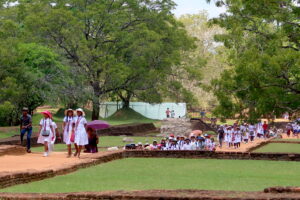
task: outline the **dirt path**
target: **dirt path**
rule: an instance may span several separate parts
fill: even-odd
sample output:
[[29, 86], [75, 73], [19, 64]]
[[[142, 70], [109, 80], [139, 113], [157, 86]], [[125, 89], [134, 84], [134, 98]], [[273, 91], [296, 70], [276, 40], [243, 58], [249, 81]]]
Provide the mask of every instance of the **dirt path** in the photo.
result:
[[235, 149], [234, 147], [228, 148], [230, 147], [227, 147], [226, 143], [223, 143], [223, 147], [221, 148], [218, 146], [216, 150], [216, 151], [235, 152], [247, 152], [251, 149], [259, 145], [264, 142], [271, 140], [272, 140], [272, 138], [268, 139], [262, 139], [256, 138], [253, 142], [249, 142], [246, 144], [242, 142], [241, 141], [241, 145], [240, 148]]
[[66, 159], [67, 153], [63, 152], [54, 152], [48, 157], [43, 157], [43, 153], [34, 153], [17, 156], [7, 155], [0, 157], [0, 173], [23, 172], [30, 172], [48, 170], [54, 170], [58, 168], [70, 166], [75, 164], [79, 164], [85, 162], [90, 161], [96, 156], [105, 155], [109, 152], [100, 152], [94, 155], [90, 154], [82, 154], [81, 159], [75, 157], [67, 158]]

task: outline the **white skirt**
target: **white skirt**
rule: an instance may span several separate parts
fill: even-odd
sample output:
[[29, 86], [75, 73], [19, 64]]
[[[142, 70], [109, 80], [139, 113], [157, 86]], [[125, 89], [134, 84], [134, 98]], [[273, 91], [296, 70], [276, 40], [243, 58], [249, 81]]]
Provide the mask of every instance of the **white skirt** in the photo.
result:
[[86, 132], [85, 129], [80, 129], [76, 131], [75, 134], [75, 141], [74, 143], [78, 145], [83, 146], [88, 144], [88, 137]]
[[72, 144], [74, 143], [70, 141], [71, 131], [67, 132], [65, 129], [64, 133], [63, 137], [65, 137], [63, 139], [64, 143], [68, 145]]
[[50, 131], [50, 135], [47, 137], [42, 136], [41, 131], [38, 138], [37, 143], [44, 144], [46, 142], [50, 143], [52, 140], [55, 140], [55, 138], [53, 138], [53, 134], [51, 130]]

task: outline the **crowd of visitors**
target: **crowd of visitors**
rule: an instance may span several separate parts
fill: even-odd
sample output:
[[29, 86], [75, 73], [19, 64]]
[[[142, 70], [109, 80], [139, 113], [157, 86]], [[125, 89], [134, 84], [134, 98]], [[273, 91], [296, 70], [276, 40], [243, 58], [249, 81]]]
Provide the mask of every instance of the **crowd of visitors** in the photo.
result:
[[222, 148], [224, 143], [225, 143], [227, 148], [240, 148], [242, 142], [246, 144], [250, 142], [253, 142], [256, 138], [263, 139], [270, 137], [269, 127], [266, 121], [263, 123], [260, 122], [255, 124], [251, 124], [243, 123], [239, 125], [236, 122], [234, 125], [230, 126], [226, 124], [219, 127], [218, 132], [218, 139], [220, 148]]
[[300, 130], [300, 119], [297, 120], [292, 123], [288, 123], [286, 127], [287, 132], [287, 136], [289, 137], [293, 136], [299, 138]]
[[[220, 148], [226, 147], [229, 148], [237, 149], [241, 147], [241, 143], [248, 144], [246, 143], [251, 143], [256, 139], [265, 139], [271, 136], [267, 122], [262, 123], [252, 124], [245, 123], [238, 125], [236, 122], [234, 125], [230, 126], [226, 124], [219, 127], [218, 132], [216, 139]], [[140, 141], [138, 144], [128, 144], [123, 148], [128, 149], [151, 150], [202, 150], [215, 151], [217, 145], [215, 140], [212, 136], [207, 134], [201, 135], [195, 135], [191, 134], [190, 137], [186, 137], [182, 136], [175, 137], [172, 133], [169, 137], [163, 139], [159, 142], [154, 140], [152, 144], [147, 143], [143, 145]], [[299, 133], [300, 131], [300, 125], [299, 127]]]
[[[98, 137], [93, 128], [87, 127], [87, 121], [85, 118], [85, 112], [80, 107], [75, 111], [69, 109], [65, 111], [65, 116], [63, 120], [62, 132], [63, 138], [63, 142], [67, 145], [68, 151], [68, 157], [72, 157], [72, 150], [71, 145], [74, 144], [75, 150], [74, 156], [80, 158], [80, 153], [84, 147], [84, 152], [90, 153], [94, 153], [98, 152], [97, 145], [99, 141]], [[49, 155], [54, 148], [54, 144], [56, 140], [61, 140], [57, 125], [53, 120], [52, 115], [49, 111], [44, 111], [40, 113], [44, 115], [39, 124], [39, 136], [37, 142], [44, 145], [44, 152], [43, 156], [45, 157], [49, 156]], [[21, 145], [23, 142], [23, 137], [27, 131], [27, 152], [31, 153], [30, 147], [31, 147], [30, 143], [32, 131], [32, 119], [27, 108], [23, 108], [23, 113], [20, 119]]]
[[181, 136], [175, 137], [174, 134], [170, 134], [170, 136], [160, 141], [153, 141], [152, 145], [147, 143], [143, 145], [140, 141], [138, 144], [127, 144], [124, 149], [128, 149], [149, 150], [202, 150], [215, 151], [216, 149], [216, 144], [214, 140], [210, 135], [206, 134], [202, 136], [198, 136], [192, 135], [189, 137]]

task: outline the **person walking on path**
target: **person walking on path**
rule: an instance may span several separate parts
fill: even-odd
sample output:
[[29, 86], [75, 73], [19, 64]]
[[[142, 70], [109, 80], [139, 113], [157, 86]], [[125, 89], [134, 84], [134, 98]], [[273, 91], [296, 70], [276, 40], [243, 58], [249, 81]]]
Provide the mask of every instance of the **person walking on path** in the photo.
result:
[[24, 136], [26, 133], [27, 131], [27, 153], [31, 153], [31, 144], [32, 126], [32, 119], [31, 115], [28, 114], [29, 111], [28, 108], [23, 108], [22, 113], [22, 115], [20, 119], [20, 139], [21, 145], [23, 144], [23, 140]]
[[53, 140], [55, 136], [55, 131], [53, 127], [52, 115], [51, 114], [49, 111], [45, 111], [40, 113], [43, 114], [44, 118], [42, 120], [41, 118], [40, 124], [39, 135], [37, 143], [43, 144], [44, 146], [44, 157], [50, 156], [49, 155], [49, 145]]
[[88, 136], [86, 131], [87, 125], [87, 121], [85, 118], [85, 112], [83, 111], [84, 110], [80, 108], [76, 110], [77, 117], [74, 118], [73, 125], [73, 130], [75, 134], [75, 142], [74, 142], [76, 145], [76, 152], [74, 155], [74, 156], [78, 156], [78, 158], [80, 158], [80, 154], [83, 147], [89, 143], [88, 140]]
[[223, 126], [221, 126], [218, 130], [218, 135], [219, 147], [222, 148], [223, 141], [225, 136], [224, 137], [225, 134]]
[[72, 130], [74, 119], [74, 111], [71, 109], [69, 109], [65, 111], [65, 116], [63, 122], [63, 139], [65, 144], [67, 145], [68, 149], [68, 156], [66, 157], [71, 157], [72, 153], [72, 149], [71, 146], [74, 142], [75, 138], [75, 134], [74, 136]]

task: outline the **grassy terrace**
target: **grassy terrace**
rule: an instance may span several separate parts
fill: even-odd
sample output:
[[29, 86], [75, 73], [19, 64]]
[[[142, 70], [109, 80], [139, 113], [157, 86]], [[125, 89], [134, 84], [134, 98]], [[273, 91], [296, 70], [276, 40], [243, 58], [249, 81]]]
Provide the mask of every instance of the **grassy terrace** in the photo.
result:
[[299, 170], [300, 166], [300, 162], [268, 161], [223, 160], [203, 159], [158, 159], [150, 158], [146, 159], [138, 158], [129, 158], [115, 161], [93, 167], [82, 169], [74, 173], [62, 176], [59, 176], [41, 181], [16, 186], [1, 190], [1, 192], [8, 192], [43, 193], [48, 192], [52, 193], [63, 192], [98, 191], [119, 190], [137, 190], [160, 189], [193, 189], [216, 190], [258, 191], [271, 186], [299, 186], [300, 175]]
[[[260, 148], [255, 150], [254, 152], [259, 152], [264, 153], [268, 152], [285, 153], [300, 153], [300, 144], [296, 144], [282, 143], [270, 143]], [[300, 179], [299, 182], [300, 184]]]
[[[128, 142], [124, 142], [122, 141], [123, 137], [117, 136], [102, 136], [104, 137], [99, 137], [99, 143], [98, 147], [109, 147], [122, 146], [126, 146], [124, 145], [129, 143]], [[128, 137], [134, 139], [134, 143], [142, 142], [143, 144], [148, 143], [150, 144], [155, 140], [159, 141], [163, 138], [159, 137]], [[55, 147], [55, 151], [67, 151], [67, 148], [65, 144], [57, 144], [53, 147]], [[42, 152], [44, 151], [43, 147], [35, 147], [31, 149], [34, 152]]]

